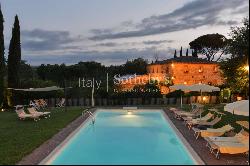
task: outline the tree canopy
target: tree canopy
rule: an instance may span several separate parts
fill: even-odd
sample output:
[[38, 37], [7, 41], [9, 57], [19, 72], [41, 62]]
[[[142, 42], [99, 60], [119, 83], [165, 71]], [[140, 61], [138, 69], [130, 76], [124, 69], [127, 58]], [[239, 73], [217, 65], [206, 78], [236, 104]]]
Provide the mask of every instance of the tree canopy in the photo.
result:
[[249, 20], [248, 18], [244, 18], [243, 21], [243, 26], [239, 27], [232, 27], [230, 32], [229, 35], [231, 38], [229, 41], [228, 54], [229, 52], [232, 56], [233, 59], [233, 57], [242, 56], [248, 56], [249, 54]]
[[217, 34], [207, 34], [199, 37], [189, 43], [190, 47], [190, 48], [195, 50], [199, 53], [205, 55], [208, 61], [219, 61], [224, 53], [225, 53], [225, 49], [227, 45], [227, 41], [226, 37], [220, 34], [216, 33]]

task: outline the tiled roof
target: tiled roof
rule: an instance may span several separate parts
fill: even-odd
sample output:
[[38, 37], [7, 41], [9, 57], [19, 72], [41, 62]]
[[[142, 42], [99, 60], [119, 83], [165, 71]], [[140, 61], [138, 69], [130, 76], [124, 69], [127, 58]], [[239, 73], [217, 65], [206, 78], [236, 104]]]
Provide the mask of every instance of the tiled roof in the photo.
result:
[[183, 57], [178, 57], [165, 60], [161, 61], [157, 61], [153, 63], [151, 63], [152, 65], [155, 64], [163, 64], [175, 62], [184, 63], [194, 63], [209, 64], [213, 64], [217, 62], [208, 61], [207, 59], [204, 59], [190, 56], [181, 56]]

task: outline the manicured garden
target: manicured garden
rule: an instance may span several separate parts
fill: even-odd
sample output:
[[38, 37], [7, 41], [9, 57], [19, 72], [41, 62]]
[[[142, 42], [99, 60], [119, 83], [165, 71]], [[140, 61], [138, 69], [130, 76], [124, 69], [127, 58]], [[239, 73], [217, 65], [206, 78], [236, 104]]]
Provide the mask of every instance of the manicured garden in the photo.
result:
[[30, 153], [40, 145], [57, 133], [68, 124], [81, 115], [83, 109], [76, 108], [67, 108], [67, 110], [56, 108], [47, 111], [51, 111], [51, 117], [47, 119], [44, 118], [37, 122], [35, 122], [32, 120], [28, 120], [22, 121], [17, 118], [17, 114], [13, 111], [0, 112], [0, 165], [5, 164], [15, 164], [22, 159], [22, 158]]

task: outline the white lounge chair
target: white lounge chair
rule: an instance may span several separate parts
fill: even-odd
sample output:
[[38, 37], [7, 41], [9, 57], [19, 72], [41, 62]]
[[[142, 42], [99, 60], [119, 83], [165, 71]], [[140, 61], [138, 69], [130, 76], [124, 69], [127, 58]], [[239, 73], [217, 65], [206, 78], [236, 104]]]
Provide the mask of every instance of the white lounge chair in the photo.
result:
[[40, 115], [36, 114], [29, 114], [25, 113], [24, 109], [22, 108], [20, 109], [15, 110], [17, 114], [19, 119], [22, 120], [26, 120], [24, 119], [30, 118], [34, 120], [35, 121], [40, 120], [39, 116], [40, 118]]
[[228, 125], [226, 125], [222, 127], [214, 129], [215, 128], [207, 128], [206, 130], [202, 130], [197, 128], [193, 128], [193, 129], [195, 133], [194, 135], [198, 140], [199, 136], [204, 137], [217, 137], [221, 136], [227, 132], [228, 132], [234, 129], [229, 123]]
[[59, 103], [55, 105], [58, 107], [64, 107], [65, 105], [65, 98], [63, 98], [59, 101]]
[[26, 109], [28, 110], [30, 114], [41, 116], [43, 116], [47, 118], [48, 117], [50, 117], [50, 112], [39, 112], [33, 107], [28, 108]]

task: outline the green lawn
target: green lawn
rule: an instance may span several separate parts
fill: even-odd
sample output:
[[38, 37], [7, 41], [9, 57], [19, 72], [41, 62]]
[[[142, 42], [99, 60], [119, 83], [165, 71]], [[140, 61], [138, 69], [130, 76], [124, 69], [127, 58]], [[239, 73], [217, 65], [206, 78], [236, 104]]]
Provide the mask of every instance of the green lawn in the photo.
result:
[[5, 164], [15, 164], [22, 159], [22, 158], [30, 153], [40, 145], [47, 140], [57, 133], [68, 124], [75, 119], [81, 115], [82, 110], [78, 108], [69, 108], [65, 111], [60, 109], [55, 109], [51, 110], [51, 117], [47, 119], [44, 118], [37, 122], [35, 122], [32, 120], [28, 120], [22, 121], [18, 120], [16, 113], [13, 111], [0, 112], [0, 165]]

